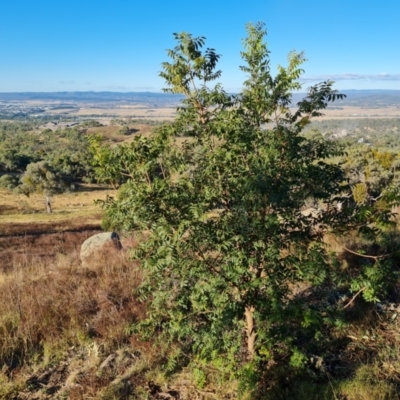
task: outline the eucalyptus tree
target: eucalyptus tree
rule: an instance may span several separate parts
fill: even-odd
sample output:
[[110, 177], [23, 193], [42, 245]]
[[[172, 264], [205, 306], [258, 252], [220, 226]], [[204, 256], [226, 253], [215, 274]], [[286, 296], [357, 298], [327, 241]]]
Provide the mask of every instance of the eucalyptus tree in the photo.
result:
[[[220, 84], [211, 84], [222, 75], [217, 66], [220, 56], [214, 49], [203, 50], [205, 39], [184, 32], [175, 35], [178, 45], [167, 53], [172, 61], [163, 63], [161, 75], [168, 85], [165, 91], [185, 95], [174, 122], [158, 127], [150, 137], [137, 136], [130, 145], [121, 147], [119, 151], [120, 169], [128, 179], [121, 187], [118, 199], [109, 198], [105, 203], [107, 218], [122, 231], [146, 231], [143, 241], [133, 254], [145, 271], [143, 283], [138, 290], [142, 298], [149, 301], [147, 318], [133, 327], [148, 336], [155, 334], [162, 342], [170, 344], [177, 352], [170, 366], [184, 354], [194, 363], [212, 363], [242, 377], [273, 357], [274, 345], [291, 342], [291, 324], [295, 321], [306, 324], [311, 308], [296, 301], [293, 292], [294, 284], [305, 282], [317, 285], [328, 279], [331, 270], [328, 254], [323, 241], [323, 233], [329, 228], [346, 228], [352, 212], [338, 212], [335, 206], [346, 186], [344, 173], [339, 166], [326, 160], [336, 152], [334, 144], [321, 140], [307, 140], [300, 134], [303, 128], [331, 102], [344, 96], [332, 88], [332, 82], [324, 82], [311, 87], [294, 112], [290, 110], [292, 92], [300, 89], [301, 64], [305, 61], [303, 53], [290, 52], [287, 67], [279, 66], [277, 76], [271, 74], [263, 24], [248, 24], [242, 55], [245, 65], [241, 68], [247, 76], [242, 93], [229, 95]], [[326, 203], [326, 211], [316, 216], [305, 216], [300, 212], [310, 198]]]
[[29, 197], [33, 193], [38, 193], [45, 196], [45, 202], [47, 213], [52, 213], [51, 198], [54, 195], [64, 192], [67, 186], [60, 175], [45, 161], [40, 161], [38, 162], [29, 164], [25, 172], [20, 179], [21, 183], [17, 188], [19, 192], [24, 194]]

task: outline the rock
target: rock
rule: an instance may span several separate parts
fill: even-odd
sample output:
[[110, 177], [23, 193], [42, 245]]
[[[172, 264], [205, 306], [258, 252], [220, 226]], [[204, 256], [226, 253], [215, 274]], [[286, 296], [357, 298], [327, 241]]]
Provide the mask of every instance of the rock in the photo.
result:
[[91, 260], [97, 257], [106, 251], [114, 250], [118, 250], [122, 249], [122, 247], [119, 236], [116, 232], [104, 232], [92, 236], [83, 242], [80, 253], [80, 258], [84, 266]]

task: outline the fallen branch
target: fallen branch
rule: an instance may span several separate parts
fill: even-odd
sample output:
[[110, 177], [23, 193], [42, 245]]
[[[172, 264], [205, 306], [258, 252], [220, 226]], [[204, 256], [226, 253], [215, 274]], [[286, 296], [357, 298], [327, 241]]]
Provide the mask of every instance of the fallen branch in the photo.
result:
[[342, 248], [348, 252], [361, 257], [368, 258], [376, 260], [383, 258], [388, 257], [395, 254], [400, 252], [400, 250], [390, 253], [382, 255], [375, 256], [362, 254], [349, 249], [345, 247]]
[[364, 287], [360, 289], [353, 297], [343, 308], [344, 309], [345, 309], [351, 305], [355, 300], [366, 288], [367, 287]]

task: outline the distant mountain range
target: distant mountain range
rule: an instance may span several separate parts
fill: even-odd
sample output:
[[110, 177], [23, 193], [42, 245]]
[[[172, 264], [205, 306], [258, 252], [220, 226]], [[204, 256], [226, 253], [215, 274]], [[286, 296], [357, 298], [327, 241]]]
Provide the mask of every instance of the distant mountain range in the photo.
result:
[[392, 106], [396, 107], [400, 106], [400, 90], [346, 90], [342, 92], [345, 93], [347, 97], [343, 101], [339, 102], [343, 105], [350, 106], [369, 107], [373, 106], [374, 108], [387, 107]]
[[0, 93], [0, 101], [25, 101], [32, 100], [55, 101], [68, 101], [91, 102], [115, 102], [152, 103], [156, 102], [171, 103], [178, 103], [182, 98], [182, 96], [168, 93], [140, 92], [99, 92], [89, 91], [87, 92], [7, 92]]
[[[109, 102], [159, 104], [178, 104], [183, 97], [180, 95], [166, 93], [144, 92], [92, 92], [16, 92], [0, 93], [0, 101], [25, 101], [32, 100], [55, 101], [90, 102]], [[371, 107], [377, 108], [394, 106], [395, 107], [400, 106], [400, 90], [368, 90], [349, 90], [339, 91], [347, 95], [345, 100], [335, 103], [338, 106], [348, 106]], [[292, 103], [295, 104], [305, 96], [305, 93], [297, 93], [293, 95]]]
[[[333, 103], [334, 106], [352, 106], [370, 108], [375, 108], [396, 107], [400, 106], [400, 90], [373, 90], [368, 89], [364, 90], [339, 90], [339, 92], [346, 95], [345, 99]], [[303, 98], [305, 94], [302, 93], [293, 94], [292, 103], [295, 104]]]

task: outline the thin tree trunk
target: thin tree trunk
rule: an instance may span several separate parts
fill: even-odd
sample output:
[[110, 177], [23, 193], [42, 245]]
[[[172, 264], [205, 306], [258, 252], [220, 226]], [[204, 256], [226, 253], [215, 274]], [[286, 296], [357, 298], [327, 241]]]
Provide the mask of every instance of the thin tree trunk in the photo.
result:
[[51, 200], [52, 199], [48, 196], [45, 197], [45, 198], [47, 213], [52, 213]]
[[253, 359], [255, 354], [255, 343], [256, 335], [254, 323], [254, 313], [255, 309], [251, 306], [252, 307], [246, 307], [245, 311], [246, 329], [247, 339], [247, 343], [249, 359]]

